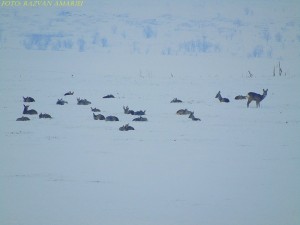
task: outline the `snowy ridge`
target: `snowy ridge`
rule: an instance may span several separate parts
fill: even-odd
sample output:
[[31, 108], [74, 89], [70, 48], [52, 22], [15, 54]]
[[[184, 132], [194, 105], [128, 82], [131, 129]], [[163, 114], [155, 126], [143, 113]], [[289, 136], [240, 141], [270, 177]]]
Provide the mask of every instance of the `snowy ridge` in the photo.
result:
[[[277, 59], [299, 57], [300, 41], [299, 16], [297, 11], [289, 3], [267, 4], [263, 7], [267, 10], [262, 10], [262, 5], [255, 3], [248, 6], [235, 2], [234, 6], [217, 1], [216, 7], [212, 8], [213, 3], [203, 2], [199, 5], [196, 1], [178, 4], [178, 8], [189, 6], [187, 12], [175, 10], [168, 2], [162, 3], [155, 2], [144, 5], [137, 4], [130, 7], [125, 3], [123, 12], [119, 3], [86, 3], [85, 7], [75, 9], [61, 8], [48, 9], [14, 8], [1, 8], [0, 39], [1, 48], [14, 48], [32, 50], [71, 51], [95, 51], [99, 53], [111, 53], [174, 55], [196, 55], [208, 53], [218, 54], [222, 53], [230, 56], [262, 58], [272, 58]], [[147, 14], [142, 10], [148, 6], [151, 13]], [[88, 13], [88, 8], [96, 8]]]

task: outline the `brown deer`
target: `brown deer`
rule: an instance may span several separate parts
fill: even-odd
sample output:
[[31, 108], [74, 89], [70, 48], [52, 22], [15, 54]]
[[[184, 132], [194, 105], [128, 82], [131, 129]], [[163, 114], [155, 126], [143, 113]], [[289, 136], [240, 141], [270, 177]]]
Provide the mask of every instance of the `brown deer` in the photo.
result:
[[261, 95], [254, 92], [249, 92], [247, 96], [248, 99], [247, 104], [247, 108], [248, 108], [250, 103], [253, 101], [257, 102], [256, 103], [256, 106], [257, 108], [260, 107], [260, 103], [267, 95], [268, 89], [264, 90], [263, 88], [263, 94]]

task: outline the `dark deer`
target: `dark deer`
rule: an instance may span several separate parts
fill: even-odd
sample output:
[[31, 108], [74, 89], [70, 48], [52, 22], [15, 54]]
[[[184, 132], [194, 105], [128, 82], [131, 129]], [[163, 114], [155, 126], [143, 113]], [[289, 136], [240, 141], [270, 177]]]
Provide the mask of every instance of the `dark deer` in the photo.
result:
[[219, 91], [216, 96], [215, 98], [218, 98], [220, 102], [225, 102], [226, 103], [230, 102], [228, 98], [222, 98], [220, 91]]
[[147, 118], [140, 116], [141, 117], [134, 118], [133, 121], [142, 121], [143, 122], [148, 121]]
[[176, 98], [175, 98], [169, 103], [182, 103], [182, 101]]
[[116, 98], [111, 94], [107, 95], [102, 98]]
[[96, 108], [92, 108], [91, 106], [91, 111], [94, 112], [100, 112], [101, 110]]
[[64, 96], [71, 95], [73, 95], [75, 93], [70, 91], [66, 93], [65, 92]]
[[235, 100], [240, 100], [247, 99], [247, 96], [239, 95], [235, 97]]
[[179, 115], [187, 115], [192, 113], [192, 112], [186, 109], [181, 109], [177, 111], [176, 114]]
[[249, 107], [249, 104], [253, 101], [257, 102], [256, 103], [256, 106], [257, 108], [260, 107], [260, 103], [267, 95], [268, 89], [264, 90], [263, 88], [263, 94], [261, 95], [253, 92], [249, 92], [247, 96], [248, 99], [247, 103], [247, 107]]
[[77, 105], [87, 105], [91, 104], [91, 102], [85, 99], [83, 99], [77, 98]]
[[125, 124], [127, 125], [124, 125], [118, 129], [121, 131], [126, 131], [133, 130], [135, 129], [131, 126], [128, 125], [130, 124]]
[[32, 115], [38, 114], [36, 110], [32, 109], [28, 110], [29, 106], [30, 105], [24, 105], [24, 107], [23, 114], [27, 114]]
[[61, 98], [62, 99], [58, 99], [56, 103], [57, 105], [61, 105], [68, 104], [68, 102], [64, 100]]
[[35, 102], [34, 98], [30, 97], [23, 97], [23, 102]]
[[129, 108], [130, 107], [126, 106], [127, 107], [123, 106], [124, 112], [124, 114], [129, 114], [134, 115], [134, 111], [133, 110], [129, 110]]
[[52, 119], [51, 115], [50, 115], [46, 113], [42, 114], [44, 113], [40, 113], [39, 116], [40, 120], [42, 118], [47, 118]]
[[31, 120], [27, 117], [22, 116], [22, 117], [16, 119], [16, 121], [27, 121]]
[[93, 116], [94, 120], [105, 120], [105, 117], [103, 115], [99, 114], [97, 115], [93, 113]]
[[194, 121], [201, 121], [201, 119], [199, 118], [194, 117], [194, 112], [193, 112], [189, 115], [189, 119], [190, 118]]
[[143, 111], [141, 110], [134, 112], [133, 116], [134, 115], [141, 115], [139, 116], [144, 115], [146, 114], [146, 110]]
[[105, 121], [119, 121], [119, 119], [115, 116], [107, 116], [105, 119]]

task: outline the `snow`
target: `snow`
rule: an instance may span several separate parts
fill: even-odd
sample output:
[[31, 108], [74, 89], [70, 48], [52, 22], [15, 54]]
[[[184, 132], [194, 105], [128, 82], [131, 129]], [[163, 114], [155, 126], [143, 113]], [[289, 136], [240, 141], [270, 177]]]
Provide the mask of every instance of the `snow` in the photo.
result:
[[[299, 5], [298, 1], [268, 3], [256, 1], [252, 4], [233, 1], [234, 5], [218, 1], [191, 1], [187, 3], [163, 1], [140, 2], [104, 1], [96, 4], [89, 1], [81, 8], [48, 8], [0, 7], [0, 144], [0, 224], [25, 225], [105, 224], [109, 225], [162, 224], [250, 225], [281, 224], [297, 225], [300, 221], [300, 168], [299, 137], [300, 125], [299, 58], [300, 40]], [[30, 116], [30, 121], [18, 122], [17, 118], [22, 116], [23, 104], [22, 96], [33, 96], [37, 102], [27, 104], [40, 113], [49, 113], [54, 119], [40, 119], [36, 116]], [[253, 101], [248, 109], [245, 100], [233, 100], [236, 95], [246, 95], [250, 90], [262, 94], [262, 88], [270, 90], [258, 109]], [[135, 116], [123, 114], [123, 105], [135, 110], [146, 110], [147, 122], [132, 122]], [[90, 106], [101, 109], [100, 114], [117, 116], [121, 121], [116, 122], [94, 121]], [[186, 116], [178, 116], [175, 111], [186, 108], [193, 111], [202, 121], [193, 121]], [[224, 97], [230, 98], [230, 103], [221, 103], [214, 97], [219, 90]], [[91, 106], [76, 105], [78, 97], [92, 101]], [[134, 131], [121, 132], [118, 128], [128, 123], [134, 127]], [[63, 106], [55, 104], [60, 97], [69, 102]], [[115, 99], [102, 99], [106, 94], [114, 94]], [[181, 99], [183, 103], [169, 103], [175, 97]], [[74, 96], [63, 96], [67, 91], [74, 91]], [[279, 76], [279, 62], [284, 74]]]

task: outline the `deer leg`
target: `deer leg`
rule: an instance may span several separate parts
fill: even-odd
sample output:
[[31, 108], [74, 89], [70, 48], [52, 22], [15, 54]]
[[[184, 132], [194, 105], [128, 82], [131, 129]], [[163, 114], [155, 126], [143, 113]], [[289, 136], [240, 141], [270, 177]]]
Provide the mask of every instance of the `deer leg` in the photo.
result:
[[248, 108], [250, 103], [251, 103], [252, 100], [248, 99], [247, 104], [247, 108]]

